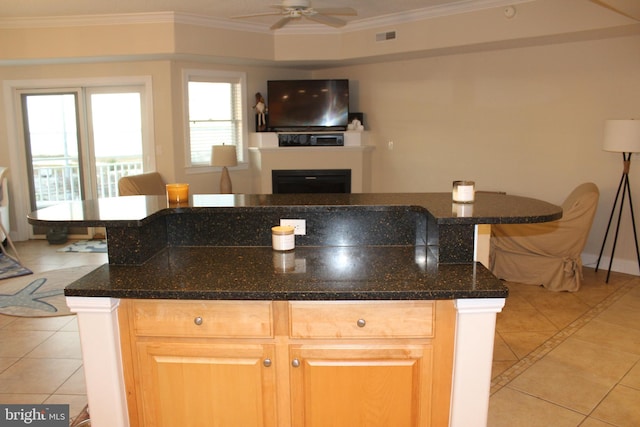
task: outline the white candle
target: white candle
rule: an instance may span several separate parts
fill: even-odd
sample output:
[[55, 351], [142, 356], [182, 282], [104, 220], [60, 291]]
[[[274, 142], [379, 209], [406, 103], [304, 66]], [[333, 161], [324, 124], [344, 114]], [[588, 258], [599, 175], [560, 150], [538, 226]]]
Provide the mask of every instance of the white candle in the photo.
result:
[[452, 197], [454, 202], [461, 203], [470, 203], [474, 201], [475, 187], [475, 181], [454, 181], [453, 186]]

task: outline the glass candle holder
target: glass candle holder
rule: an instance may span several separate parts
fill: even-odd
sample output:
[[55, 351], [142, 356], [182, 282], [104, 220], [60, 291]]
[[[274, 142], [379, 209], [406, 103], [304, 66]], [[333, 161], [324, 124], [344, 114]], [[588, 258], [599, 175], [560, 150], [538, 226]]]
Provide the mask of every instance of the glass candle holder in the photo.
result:
[[166, 184], [167, 199], [169, 203], [188, 203], [189, 199], [189, 184], [181, 183], [177, 183], [173, 184]]
[[453, 184], [452, 196], [453, 202], [458, 203], [473, 203], [475, 198], [475, 181], [454, 181]]

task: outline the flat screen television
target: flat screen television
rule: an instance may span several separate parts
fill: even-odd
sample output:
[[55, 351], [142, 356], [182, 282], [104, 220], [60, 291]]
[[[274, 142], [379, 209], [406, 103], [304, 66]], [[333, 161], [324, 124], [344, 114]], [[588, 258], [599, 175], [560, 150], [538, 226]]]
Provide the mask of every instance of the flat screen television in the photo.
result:
[[320, 79], [316, 80], [275, 80], [267, 82], [268, 124], [269, 129], [273, 131], [318, 131], [345, 130], [348, 124], [349, 106], [349, 81], [345, 79]]

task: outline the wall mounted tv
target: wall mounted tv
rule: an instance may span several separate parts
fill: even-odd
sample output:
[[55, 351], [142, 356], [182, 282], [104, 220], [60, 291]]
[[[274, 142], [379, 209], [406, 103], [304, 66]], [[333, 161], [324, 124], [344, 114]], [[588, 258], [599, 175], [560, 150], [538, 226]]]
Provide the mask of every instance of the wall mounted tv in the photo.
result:
[[276, 80], [267, 82], [268, 88], [267, 98], [268, 106], [268, 125], [271, 131], [326, 131], [345, 130], [348, 124], [349, 102], [349, 81], [345, 79], [327, 79], [323, 80]]

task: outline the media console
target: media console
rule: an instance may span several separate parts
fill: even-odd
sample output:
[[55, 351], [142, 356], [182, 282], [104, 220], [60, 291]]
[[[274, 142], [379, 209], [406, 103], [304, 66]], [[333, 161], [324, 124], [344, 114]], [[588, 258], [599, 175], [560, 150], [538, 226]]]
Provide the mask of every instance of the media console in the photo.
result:
[[278, 133], [278, 145], [282, 147], [289, 146], [344, 146], [344, 133]]
[[349, 130], [342, 132], [261, 132], [251, 133], [249, 146], [258, 148], [299, 147], [360, 147], [368, 145], [368, 131], [353, 131]]

